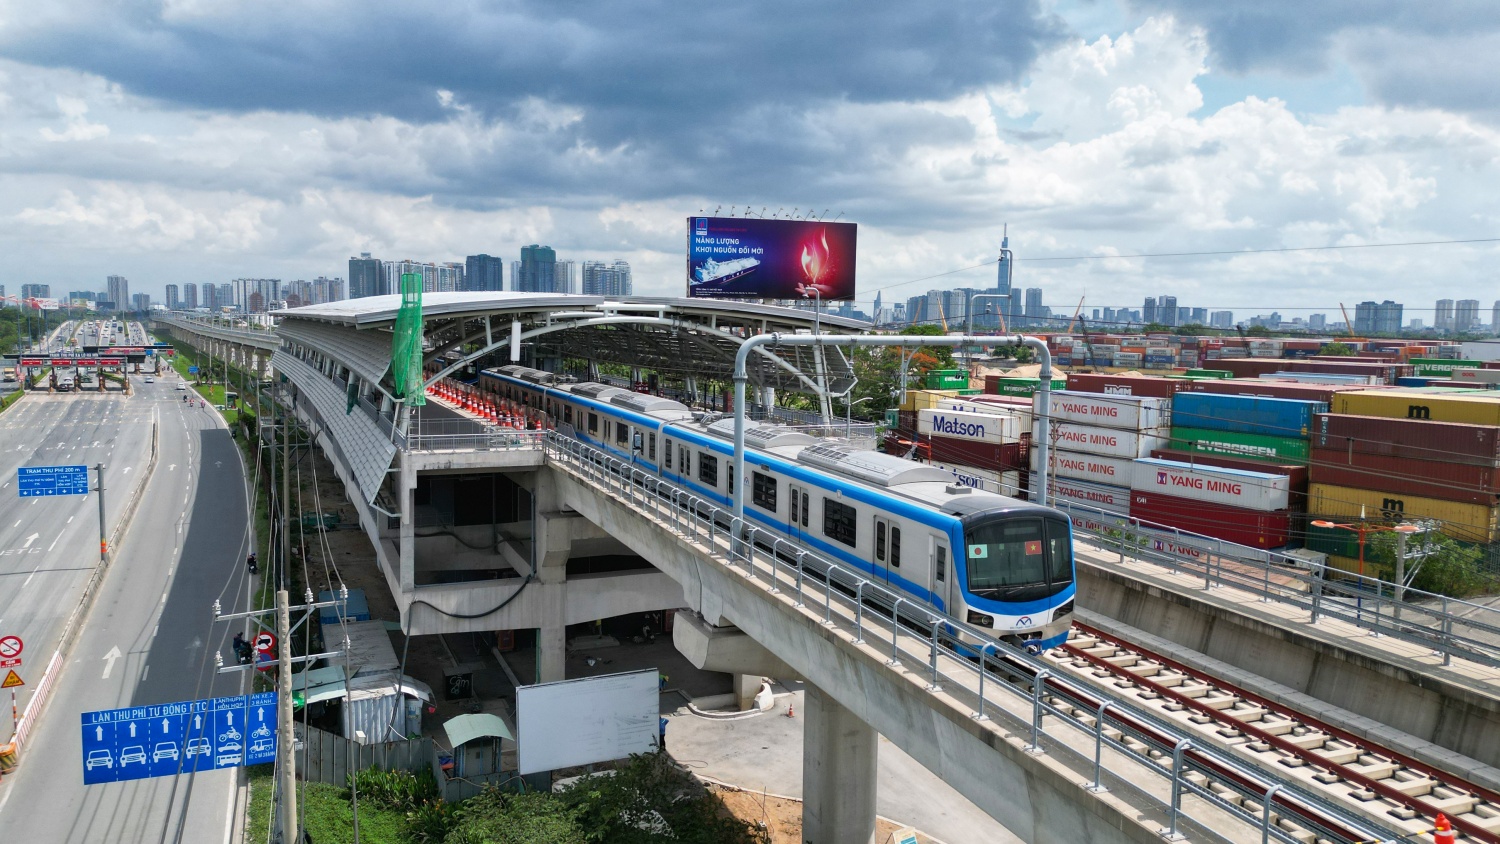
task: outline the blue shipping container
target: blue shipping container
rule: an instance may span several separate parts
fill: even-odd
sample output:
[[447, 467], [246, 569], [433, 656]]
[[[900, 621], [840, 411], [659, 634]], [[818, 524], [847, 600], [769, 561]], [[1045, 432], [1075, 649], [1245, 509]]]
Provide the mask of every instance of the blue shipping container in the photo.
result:
[[1314, 414], [1328, 412], [1328, 403], [1320, 402], [1239, 395], [1226, 395], [1192, 392], [1179, 392], [1173, 396], [1172, 424], [1176, 426], [1284, 437], [1305, 438], [1309, 435]]
[[1396, 386], [1407, 387], [1426, 387], [1434, 381], [1439, 379], [1424, 377], [1401, 377], [1396, 379]]

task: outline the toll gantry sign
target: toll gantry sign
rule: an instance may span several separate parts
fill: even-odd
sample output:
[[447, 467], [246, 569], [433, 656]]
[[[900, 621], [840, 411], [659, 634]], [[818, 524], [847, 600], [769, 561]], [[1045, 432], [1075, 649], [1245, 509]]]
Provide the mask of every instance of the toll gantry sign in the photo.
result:
[[254, 694], [82, 713], [81, 718], [84, 785], [90, 785], [273, 762], [276, 754], [276, 692]]
[[89, 493], [88, 467], [83, 465], [71, 466], [25, 466], [17, 468], [17, 476], [19, 497], [27, 497], [74, 495], [85, 495]]

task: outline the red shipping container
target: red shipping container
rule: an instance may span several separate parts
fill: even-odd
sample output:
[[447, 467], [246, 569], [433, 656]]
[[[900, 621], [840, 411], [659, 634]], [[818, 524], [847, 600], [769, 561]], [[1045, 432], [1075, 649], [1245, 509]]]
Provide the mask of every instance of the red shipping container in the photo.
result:
[[1021, 442], [998, 444], [938, 435], [934, 436], [920, 435], [917, 439], [927, 445], [930, 461], [997, 471], [1029, 471], [1027, 450]]
[[1311, 441], [1313, 448], [1346, 452], [1356, 452], [1430, 462], [1462, 463], [1490, 467], [1500, 467], [1500, 427], [1407, 419], [1335, 414], [1315, 414], [1313, 423]]
[[1371, 389], [1371, 387], [1305, 383], [1248, 378], [1228, 379], [1198, 379], [1184, 380], [1182, 391], [1238, 395], [1251, 395], [1275, 398], [1320, 401], [1331, 404], [1335, 394], [1341, 391]]
[[1414, 369], [1409, 365], [1390, 363], [1350, 363], [1339, 361], [1304, 359], [1256, 358], [1222, 358], [1215, 361], [1204, 362], [1206, 367], [1230, 372], [1237, 378], [1257, 378], [1263, 375], [1271, 375], [1279, 371], [1356, 375], [1376, 375], [1382, 384], [1392, 384], [1397, 377], [1409, 377]]
[[1130, 516], [1135, 519], [1178, 528], [1186, 531], [1251, 547], [1265, 549], [1278, 548], [1288, 544], [1291, 527], [1291, 514], [1287, 511], [1263, 512], [1148, 492], [1131, 491]]
[[1287, 475], [1288, 479], [1292, 510], [1305, 510], [1307, 487], [1310, 479], [1308, 467], [1303, 465], [1279, 465], [1261, 461], [1195, 452], [1187, 452], [1168, 449], [1161, 449], [1150, 452], [1154, 458], [1253, 472]]
[[1169, 398], [1182, 387], [1186, 380], [1150, 377], [1085, 373], [1070, 373], [1067, 378], [1067, 390], [1100, 394], [1109, 394], [1139, 396], [1159, 398]]
[[1489, 506], [1495, 506], [1500, 488], [1500, 470], [1493, 466], [1453, 463], [1443, 463], [1328, 448], [1313, 448], [1310, 454], [1312, 482]]

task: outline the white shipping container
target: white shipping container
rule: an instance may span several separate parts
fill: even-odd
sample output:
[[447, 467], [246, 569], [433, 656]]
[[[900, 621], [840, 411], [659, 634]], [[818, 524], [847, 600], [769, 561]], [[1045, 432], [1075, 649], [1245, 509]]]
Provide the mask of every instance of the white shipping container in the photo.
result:
[[1029, 431], [1033, 426], [1033, 410], [1025, 405], [1007, 405], [984, 402], [976, 402], [962, 398], [945, 398], [938, 400], [937, 409], [994, 416], [1011, 416], [1016, 417], [1019, 431]]
[[[1067, 478], [1052, 478], [1049, 487], [1049, 503], [1055, 506], [1063, 504], [1074, 504], [1118, 515], [1128, 515], [1131, 491], [1128, 487], [1103, 485]], [[1030, 490], [1038, 490], [1040, 485], [1034, 473], [1030, 480]]]
[[[1134, 461], [1130, 459], [1067, 451], [1059, 449], [1049, 449], [1050, 475], [1059, 478], [1069, 478], [1113, 486], [1129, 486], [1133, 475]], [[1031, 468], [1033, 472], [1038, 471], [1038, 449], [1033, 448], [1030, 453]]]
[[1149, 458], [1135, 461], [1131, 484], [1133, 490], [1158, 493], [1177, 497], [1227, 505], [1262, 512], [1285, 510], [1289, 504], [1289, 476], [1245, 471]]
[[1000, 415], [936, 409], [918, 410], [918, 430], [921, 434], [942, 436], [969, 441], [1002, 444], [1018, 442], [1020, 430], [1018, 417], [1011, 415]]
[[1383, 379], [1377, 375], [1349, 375], [1325, 373], [1301, 372], [1278, 372], [1260, 375], [1259, 379], [1305, 383], [1360, 386], [1365, 385], [1380, 385], [1384, 383]]
[[[1057, 422], [1049, 425], [1051, 432], [1049, 442], [1052, 447], [1068, 451], [1134, 459], [1149, 456], [1151, 451], [1168, 447], [1170, 428], [1166, 427], [1140, 432], [1077, 423]], [[1040, 431], [1034, 430], [1033, 443], [1040, 439]]]
[[1450, 375], [1450, 380], [1490, 384], [1500, 384], [1500, 370], [1471, 368], [1454, 368]]
[[931, 466], [949, 471], [953, 474], [955, 483], [984, 491], [1017, 498], [1020, 493], [1020, 471], [998, 472], [991, 470], [932, 461]]
[[[1047, 416], [1049, 421], [1075, 422], [1127, 431], [1154, 431], [1168, 426], [1170, 421], [1170, 399], [1140, 396], [1109, 395], [1070, 391], [1052, 391]], [[1034, 397], [1034, 407], [1039, 409], [1040, 395]]]

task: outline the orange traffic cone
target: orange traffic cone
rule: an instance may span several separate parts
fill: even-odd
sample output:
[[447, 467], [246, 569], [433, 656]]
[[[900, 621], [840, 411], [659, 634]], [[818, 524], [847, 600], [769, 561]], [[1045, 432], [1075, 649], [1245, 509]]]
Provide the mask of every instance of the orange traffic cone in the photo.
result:
[[791, 718], [795, 718], [794, 701], [789, 701], [786, 717]]
[[1433, 840], [1434, 844], [1455, 844], [1456, 840], [1455, 834], [1452, 829], [1451, 824], [1444, 814], [1440, 813], [1435, 820], [1435, 828], [1433, 834]]

